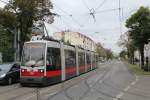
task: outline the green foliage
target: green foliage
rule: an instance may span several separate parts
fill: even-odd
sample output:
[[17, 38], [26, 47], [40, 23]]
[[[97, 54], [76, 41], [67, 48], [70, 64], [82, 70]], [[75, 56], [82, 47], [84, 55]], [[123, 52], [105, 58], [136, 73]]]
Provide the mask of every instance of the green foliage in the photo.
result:
[[2, 54], [2, 61], [5, 62], [11, 62], [14, 60], [14, 56], [13, 53], [14, 55], [13, 41], [13, 35], [8, 33], [9, 32], [5, 31], [1, 28], [0, 29], [0, 51]]
[[149, 8], [147, 8], [141, 7], [138, 11], [129, 18], [126, 22], [126, 25], [129, 29], [130, 27], [130, 33], [131, 33], [130, 35], [133, 40], [134, 40], [134, 44], [139, 48], [143, 46], [143, 44], [147, 43], [147, 41], [150, 37], [150, 33], [149, 35], [150, 29], [149, 31], [150, 27], [150, 12]]
[[98, 53], [99, 57], [108, 58], [106, 59], [111, 59], [115, 56], [113, 56], [113, 52], [109, 49], [104, 48], [101, 44], [102, 43], [98, 43], [97, 45], [96, 52]]
[[141, 58], [142, 66], [144, 66], [144, 43], [145, 45], [148, 41], [149, 38], [150, 40], [150, 11], [148, 7], [140, 7], [138, 11], [132, 15], [129, 19], [127, 19], [126, 23], [126, 27], [129, 28], [129, 37], [131, 38], [132, 42], [132, 46], [136, 47], [140, 52], [141, 54]]
[[150, 75], [150, 72], [145, 72], [142, 68], [141, 70], [140, 66], [133, 64], [131, 64], [127, 63], [127, 64], [129, 68], [134, 74], [139, 75]]
[[120, 52], [120, 56], [124, 58], [124, 55], [126, 50], [126, 54], [128, 57], [130, 62], [133, 63], [134, 63], [134, 53], [137, 49], [134, 43], [133, 39], [131, 39], [130, 32], [126, 32], [126, 33], [120, 36], [120, 40], [118, 44], [120, 44], [118, 45], [124, 47], [125, 50], [122, 50], [124, 51]]
[[0, 27], [3, 28], [3, 29], [8, 31], [9, 32], [13, 31], [16, 25], [16, 15], [12, 12], [5, 10], [1, 10], [0, 8]]
[[100, 44], [102, 43], [97, 43], [96, 53], [97, 52], [99, 56], [100, 57], [101, 57], [105, 58], [106, 56], [105, 48]]
[[114, 56], [112, 51], [110, 50], [112, 49], [105, 49], [106, 55], [107, 60], [108, 59], [112, 59]]
[[124, 59], [127, 59], [126, 56], [127, 58], [128, 52], [124, 50], [120, 52], [119, 56]]
[[[20, 32], [20, 41], [18, 41], [18, 42], [20, 46], [20, 56], [21, 54], [24, 42], [29, 40], [31, 36], [32, 29], [35, 25], [34, 23], [38, 21], [48, 20], [47, 21], [48, 23], [52, 23], [54, 21], [52, 16], [54, 15], [51, 12], [52, 7], [53, 7], [51, 2], [48, 0], [9, 0], [9, 2], [5, 7], [4, 9], [0, 10], [0, 27], [4, 28], [3, 29], [3, 30], [7, 30], [7, 32], [3, 32], [7, 34], [5, 35], [12, 34], [16, 34], [19, 30]], [[12, 40], [15, 38], [11, 38]], [[7, 49], [4, 50], [4, 51], [6, 50], [7, 53]]]

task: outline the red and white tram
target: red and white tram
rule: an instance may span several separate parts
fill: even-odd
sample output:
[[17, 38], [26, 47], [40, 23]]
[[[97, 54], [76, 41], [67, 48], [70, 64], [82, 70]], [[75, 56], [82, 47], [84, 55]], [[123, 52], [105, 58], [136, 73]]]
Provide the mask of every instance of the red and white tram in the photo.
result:
[[21, 75], [20, 82], [23, 85], [27, 84], [31, 84], [48, 85], [53, 84], [67, 80], [74, 77], [90, 71], [96, 68], [97, 68], [98, 62], [97, 58], [98, 58], [95, 52], [89, 51], [84, 49], [69, 45], [66, 45], [61, 42], [53, 41], [48, 41], [42, 40], [40, 41], [34, 41], [26, 42], [24, 45], [24, 47], [22, 57], [21, 71], [20, 74]]

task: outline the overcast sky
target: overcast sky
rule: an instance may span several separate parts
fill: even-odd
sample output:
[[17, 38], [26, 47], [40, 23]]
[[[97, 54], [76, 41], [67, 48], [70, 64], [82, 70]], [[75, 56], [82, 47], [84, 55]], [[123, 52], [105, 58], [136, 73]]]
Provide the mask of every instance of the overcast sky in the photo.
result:
[[[118, 11], [119, 5], [119, 0], [52, 0], [54, 6], [53, 11], [54, 12], [60, 15], [59, 17], [55, 17], [55, 21], [52, 25], [48, 25], [48, 30], [50, 35], [51, 34], [54, 32], [58, 32], [67, 29], [78, 32], [82, 33], [90, 37], [95, 41], [97, 42], [101, 42], [104, 46], [104, 47], [111, 48], [113, 51], [118, 53], [121, 49], [122, 48], [118, 47], [117, 43], [119, 39], [120, 35], [127, 31], [127, 30], [125, 27], [125, 20], [132, 14], [141, 6], [146, 6], [150, 7], [150, 0], [120, 0], [121, 2], [121, 14], [120, 12], [122, 25], [121, 27], [121, 31], [120, 29], [119, 14], [119, 9]], [[90, 11], [94, 12], [95, 11], [96, 12], [95, 17], [95, 21], [93, 18], [89, 13], [89, 9], [95, 9]], [[3, 5], [0, 1], [0, 6], [2, 7]], [[117, 9], [115, 10], [109, 10], [111, 9]], [[4, 1], [6, 0], [2, 0]]]
[[[120, 0], [121, 2], [121, 18], [122, 24], [121, 28], [121, 32], [120, 34], [119, 9], [118, 11], [119, 5], [119, 0], [52, 0], [52, 1], [54, 4], [54, 9], [53, 11], [61, 15], [60, 17], [55, 17], [55, 21], [51, 27], [51, 32], [56, 31], [60, 31], [65, 29], [69, 29], [74, 31], [78, 31], [90, 37], [95, 41], [97, 42], [101, 42], [104, 46], [104, 47], [111, 48], [114, 52], [118, 52], [122, 49], [119, 47], [118, 47], [117, 43], [120, 37], [120, 35], [127, 31], [127, 30], [125, 27], [125, 20], [132, 14], [141, 6], [146, 6], [150, 7], [150, 0]], [[96, 12], [95, 17], [96, 17], [95, 20], [97, 21], [94, 21], [93, 17], [88, 14], [89, 13], [89, 9], [96, 9], [95, 12]], [[109, 9], [117, 9], [115, 10], [109, 11]], [[71, 17], [68, 15], [72, 15], [72, 17]]]

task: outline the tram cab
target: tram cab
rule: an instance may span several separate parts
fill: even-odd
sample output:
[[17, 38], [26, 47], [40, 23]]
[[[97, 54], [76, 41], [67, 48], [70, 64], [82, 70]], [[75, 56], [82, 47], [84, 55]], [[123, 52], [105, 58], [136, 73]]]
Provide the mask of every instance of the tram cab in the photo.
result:
[[49, 41], [32, 41], [24, 44], [23, 52], [22, 55], [21, 72], [21, 81], [20, 79], [21, 84], [31, 83], [42, 84], [44, 85], [50, 82], [51, 83], [55, 83], [59, 81], [61, 81], [61, 66], [60, 49], [60, 44], [59, 42]]

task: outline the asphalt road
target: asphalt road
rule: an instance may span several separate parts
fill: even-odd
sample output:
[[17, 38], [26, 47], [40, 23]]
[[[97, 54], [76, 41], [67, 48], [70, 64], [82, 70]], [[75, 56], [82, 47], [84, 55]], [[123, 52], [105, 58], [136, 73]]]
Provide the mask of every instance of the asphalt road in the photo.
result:
[[109, 61], [104, 64], [100, 64], [98, 69], [88, 73], [64, 82], [62, 83], [47, 87], [42, 88], [30, 87], [22, 87], [18, 84], [16, 84], [8, 86], [0, 86], [0, 100], [150, 100], [150, 77], [148, 76], [136, 76], [129, 71], [127, 67], [123, 62], [117, 61]]

